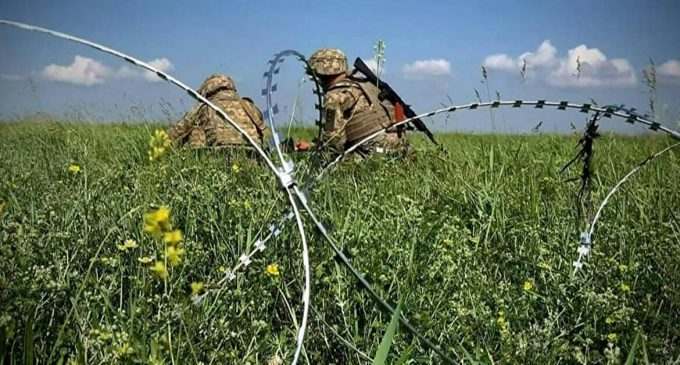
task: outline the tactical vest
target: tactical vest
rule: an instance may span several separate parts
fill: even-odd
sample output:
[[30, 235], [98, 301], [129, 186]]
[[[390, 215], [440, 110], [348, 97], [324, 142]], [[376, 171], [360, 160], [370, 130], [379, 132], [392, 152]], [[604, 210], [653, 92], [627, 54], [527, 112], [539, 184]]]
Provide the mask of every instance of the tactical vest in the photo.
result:
[[[347, 139], [347, 144], [352, 144], [378, 131], [386, 128], [393, 124], [394, 116], [394, 106], [387, 100], [381, 101], [379, 97], [380, 91], [374, 84], [362, 79], [352, 78], [347, 79], [331, 86], [329, 90], [351, 87], [360, 89], [370, 104], [369, 108], [365, 110], [354, 112], [345, 127], [345, 132]], [[356, 104], [351, 107], [356, 107]]]
[[[250, 99], [246, 97], [241, 98], [236, 94], [219, 95], [213, 102], [217, 102], [218, 106], [227, 102], [227, 111], [232, 109], [231, 105], [236, 104], [244, 113], [251, 125], [244, 125], [245, 120], [232, 115], [229, 116], [237, 123], [253, 138], [262, 144], [264, 142], [264, 138], [266, 127], [260, 113], [255, 109], [254, 102]], [[225, 121], [224, 122], [228, 128], [235, 136], [229, 138], [229, 144], [248, 144], [233, 127]], [[255, 127], [256, 135], [252, 135], [252, 127]]]

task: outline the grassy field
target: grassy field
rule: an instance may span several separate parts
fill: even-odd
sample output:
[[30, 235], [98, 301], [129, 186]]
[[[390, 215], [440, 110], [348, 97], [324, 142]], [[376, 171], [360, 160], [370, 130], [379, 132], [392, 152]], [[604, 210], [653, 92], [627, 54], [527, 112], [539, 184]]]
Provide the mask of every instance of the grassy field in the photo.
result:
[[[219, 151], [171, 151], [155, 161], [148, 160], [148, 142], [155, 126], [47, 124], [0, 124], [0, 326], [0, 353], [5, 363], [55, 363], [254, 364], [290, 362], [295, 345], [295, 322], [300, 319], [301, 267], [300, 241], [296, 230], [289, 226], [232, 282], [194, 305], [191, 283], [213, 284], [251, 248], [256, 235], [285, 210], [286, 202], [274, 178], [261, 164]], [[355, 265], [392, 304], [401, 301], [404, 314], [426, 335], [455, 358], [490, 363], [623, 363], [632, 351], [639, 362], [670, 363], [680, 361], [680, 152], [671, 152], [648, 165], [616, 195], [606, 209], [594, 237], [594, 250], [582, 272], [572, 275], [583, 221], [576, 214], [578, 182], [563, 181], [579, 174], [578, 168], [560, 176], [559, 170], [575, 153], [578, 136], [498, 136], [441, 134], [447, 153], [421, 143], [407, 160], [373, 158], [362, 163], [346, 161], [310, 193], [312, 205]], [[356, 364], [370, 362], [390, 321], [360, 288], [309, 223], [313, 281], [311, 313], [303, 360], [312, 364]], [[624, 137], [607, 135], [596, 141], [593, 201], [597, 203], [634, 164], [672, 142], [662, 137]], [[144, 232], [144, 213], [160, 206], [170, 207], [173, 227], [184, 232], [177, 261], [164, 272], [152, 269], [154, 260], [164, 260], [165, 243]], [[396, 336], [389, 364], [402, 355], [410, 363], [441, 363], [439, 358], [402, 329]]]

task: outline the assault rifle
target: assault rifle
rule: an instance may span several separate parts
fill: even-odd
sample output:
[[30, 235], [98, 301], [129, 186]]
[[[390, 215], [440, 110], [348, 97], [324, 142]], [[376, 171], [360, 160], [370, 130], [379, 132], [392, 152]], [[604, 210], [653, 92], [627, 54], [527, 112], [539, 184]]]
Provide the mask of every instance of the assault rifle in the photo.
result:
[[[390, 85], [383, 81], [378, 79], [376, 75], [372, 71], [364, 62], [360, 57], [357, 57], [354, 63], [355, 70], [361, 72], [367, 79], [370, 82], [377, 85], [380, 91], [381, 98], [388, 100], [395, 105], [395, 112], [396, 122], [409, 118], [415, 117], [417, 114], [411, 109], [410, 105], [406, 104], [396, 92], [392, 89]], [[427, 127], [423, 121], [419, 119], [416, 119], [408, 123], [413, 125], [417, 130], [423, 132], [435, 145], [439, 145], [432, 133]]]

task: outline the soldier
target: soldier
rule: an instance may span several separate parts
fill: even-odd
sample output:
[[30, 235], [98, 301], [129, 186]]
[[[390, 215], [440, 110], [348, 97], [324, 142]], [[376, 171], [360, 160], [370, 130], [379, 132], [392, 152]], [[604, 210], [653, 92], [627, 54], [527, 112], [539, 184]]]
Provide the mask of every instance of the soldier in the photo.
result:
[[[322, 134], [321, 148], [328, 146], [337, 152], [341, 152], [377, 131], [386, 128], [395, 122], [394, 106], [388, 101], [382, 101], [379, 96], [380, 92], [377, 87], [355, 72], [348, 74], [347, 60], [343, 52], [337, 49], [322, 48], [313, 53], [309, 60], [311, 68], [318, 76], [325, 93], [325, 125]], [[382, 153], [403, 151], [409, 146], [401, 132], [391, 131], [381, 135], [361, 146], [357, 151], [364, 156], [373, 152]]]
[[[216, 111], [201, 102], [193, 108], [175, 125], [169, 129], [168, 134], [173, 141], [180, 145], [188, 144], [192, 147], [250, 147], [248, 141], [230, 124], [219, 116]], [[237, 92], [234, 82], [230, 77], [220, 74], [214, 74], [207, 78], [197, 91], [220, 108], [252, 138], [262, 146], [267, 130], [262, 114], [252, 100], [245, 97], [241, 98]]]

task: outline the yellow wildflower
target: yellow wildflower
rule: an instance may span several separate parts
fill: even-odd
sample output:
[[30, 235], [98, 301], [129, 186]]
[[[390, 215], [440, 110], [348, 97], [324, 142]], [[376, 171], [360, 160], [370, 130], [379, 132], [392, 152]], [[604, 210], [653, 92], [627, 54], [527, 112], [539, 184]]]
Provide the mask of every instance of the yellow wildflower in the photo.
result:
[[145, 222], [143, 228], [144, 232], [148, 233], [152, 235], [156, 236], [160, 235], [161, 231], [161, 229], [159, 225], [158, 224], [150, 223]]
[[170, 210], [167, 206], [162, 206], [156, 210], [153, 214], [153, 219], [160, 224], [166, 223], [169, 221], [170, 215]]
[[190, 295], [194, 296], [198, 295], [203, 291], [204, 287], [204, 283], [202, 282], [192, 282], [190, 286], [191, 286], [191, 290], [192, 294]]
[[502, 310], [498, 312], [498, 318], [496, 319], [496, 323], [499, 329], [500, 333], [503, 338], [506, 338], [510, 336], [510, 333], [509, 324], [505, 317], [505, 314], [503, 310]]
[[231, 168], [233, 173], [237, 174], [238, 173], [241, 171], [240, 166], [238, 164], [234, 163]]
[[163, 238], [164, 242], [169, 245], [175, 245], [182, 241], [183, 237], [181, 230], [177, 229], [174, 230], [169, 232], [164, 233]]
[[618, 338], [618, 335], [615, 333], [609, 333], [607, 336], [608, 341], [612, 343], [613, 343], [617, 342]]
[[103, 257], [100, 259], [103, 264], [104, 264], [111, 267], [115, 267], [118, 266], [119, 262], [115, 257]]
[[532, 281], [530, 280], [526, 280], [523, 285], [523, 290], [529, 292], [527, 291], [531, 291], [534, 287], [534, 285]]
[[149, 142], [149, 146], [150, 148], [148, 152], [149, 158], [151, 161], [156, 160], [163, 156], [168, 148], [170, 147], [171, 141], [165, 131], [159, 129], [153, 133]]
[[165, 131], [161, 129], [156, 129], [152, 137], [152, 141], [153, 145], [165, 147], [169, 147], [171, 142], [168, 135]]
[[137, 259], [140, 263], [144, 264], [148, 264], [152, 262], [153, 260], [153, 258], [148, 256], [143, 256], [145, 257], [138, 257]]
[[178, 248], [174, 246], [168, 246], [166, 249], [166, 256], [168, 261], [171, 266], [176, 266], [181, 263], [182, 257], [185, 253], [185, 250], [181, 248]]
[[265, 271], [266, 271], [267, 274], [273, 277], [278, 277], [280, 274], [279, 267], [276, 263], [272, 263], [267, 266]]
[[79, 165], [75, 164], [70, 164], [68, 168], [68, 172], [74, 175], [79, 173], [81, 171], [81, 167]]
[[149, 160], [152, 161], [160, 159], [164, 154], [165, 152], [165, 148], [161, 147], [153, 147], [148, 151], [149, 156]]
[[151, 266], [150, 271], [159, 277], [159, 278], [164, 279], [168, 277], [168, 273], [167, 269], [165, 265], [162, 261], [156, 261], [152, 267]]
[[631, 289], [629, 285], [625, 283], [621, 283], [620, 288], [620, 289], [623, 293], [627, 293], [631, 291]]
[[133, 249], [138, 247], [138, 246], [137, 242], [131, 239], [128, 239], [124, 241], [122, 245], [117, 245], [117, 248], [120, 250], [125, 252], [126, 251], [129, 249]]
[[155, 236], [159, 236], [163, 231], [167, 231], [171, 229], [170, 218], [170, 208], [162, 206], [154, 211], [149, 212], [144, 214], [144, 231]]

